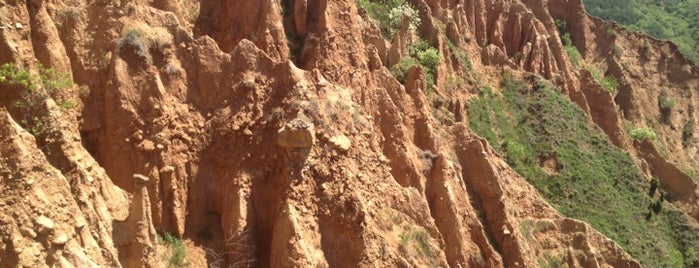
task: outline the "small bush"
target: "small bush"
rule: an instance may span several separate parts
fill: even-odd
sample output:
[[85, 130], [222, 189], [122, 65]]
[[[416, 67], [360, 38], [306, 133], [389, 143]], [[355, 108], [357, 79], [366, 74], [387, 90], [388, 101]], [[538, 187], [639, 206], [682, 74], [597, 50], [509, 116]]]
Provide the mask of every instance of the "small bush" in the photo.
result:
[[404, 16], [410, 17], [410, 30], [416, 30], [420, 23], [420, 19], [416, 10], [403, 0], [381, 0], [377, 1], [363, 0], [356, 0], [356, 6], [365, 9], [374, 22], [375, 22], [380, 29], [384, 38], [393, 39], [400, 28], [402, 24]]
[[399, 63], [391, 67], [391, 72], [396, 79], [401, 83], [403, 84], [405, 83], [407, 79], [407, 75], [408, 71], [411, 67], [415, 65], [419, 65], [418, 61], [416, 59], [409, 57], [405, 57], [407, 58], [402, 58]]
[[441, 57], [438, 51], [434, 48], [431, 47], [422, 51], [418, 51], [416, 56], [421, 65], [426, 68], [429, 73], [435, 74], [441, 62]]
[[622, 53], [621, 48], [619, 46], [615, 45], [612, 50], [614, 57], [619, 58], [621, 57]]
[[441, 63], [441, 56], [436, 48], [432, 47], [426, 41], [421, 39], [416, 42], [409, 47], [409, 57], [402, 58], [400, 62], [391, 68], [391, 72], [397, 79], [399, 81], [404, 84], [407, 78], [407, 71], [414, 65], [418, 65], [425, 71], [426, 75], [427, 93], [430, 95], [434, 86], [436, 73], [438, 68]]
[[641, 141], [648, 140], [653, 141], [657, 139], [657, 135], [655, 131], [653, 129], [646, 127], [641, 127], [630, 131], [629, 134], [633, 139]]
[[11, 101], [13, 107], [17, 109], [22, 117], [19, 121], [22, 126], [35, 136], [38, 136], [46, 131], [48, 127], [43, 116], [43, 102], [49, 98], [53, 98], [59, 106], [65, 109], [72, 109], [75, 105], [74, 100], [63, 98], [59, 98], [59, 93], [73, 85], [72, 80], [68, 74], [58, 73], [50, 68], [46, 68], [38, 64], [38, 74], [33, 74], [26, 70], [20, 68], [11, 63], [0, 65], [0, 83], [8, 86], [17, 88], [19, 93], [18, 98]]
[[657, 177], [653, 177], [650, 184], [649, 192], [649, 196], [652, 197], [655, 195], [656, 191], [660, 185], [659, 179]]

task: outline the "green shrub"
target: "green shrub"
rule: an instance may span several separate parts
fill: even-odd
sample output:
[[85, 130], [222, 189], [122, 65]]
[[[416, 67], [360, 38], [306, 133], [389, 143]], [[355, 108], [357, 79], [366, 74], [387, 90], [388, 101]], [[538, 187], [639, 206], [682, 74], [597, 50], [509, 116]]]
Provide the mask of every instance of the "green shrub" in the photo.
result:
[[413, 231], [408, 231], [404, 232], [399, 235], [400, 241], [400, 245], [403, 249], [407, 251], [411, 251], [411, 249], [415, 249], [419, 255], [427, 258], [430, 262], [433, 261], [434, 255], [435, 254], [432, 248], [429, 243], [430, 235], [427, 231], [421, 230], [417, 230]]
[[406, 82], [408, 69], [409, 70], [411, 66], [417, 65], [425, 71], [428, 97], [431, 94], [435, 81], [436, 72], [441, 62], [441, 56], [436, 48], [429, 45], [429, 43], [424, 40], [420, 39], [409, 47], [409, 57], [402, 58], [398, 64], [394, 65], [391, 69], [391, 73], [395, 76], [397, 80], [403, 84]]
[[158, 239], [159, 243], [168, 246], [170, 250], [169, 258], [167, 259], [168, 267], [187, 267], [189, 266], [186, 259], [186, 250], [184, 244], [182, 240], [168, 233], [161, 236], [159, 234]]
[[428, 72], [435, 74], [441, 62], [441, 56], [437, 50], [437, 49], [431, 47], [422, 51], [418, 51], [416, 56], [420, 64], [427, 69]]
[[633, 139], [640, 141], [648, 140], [650, 141], [654, 141], [657, 139], [657, 135], [655, 131], [652, 129], [648, 127], [639, 127], [641, 128], [637, 128], [630, 131], [629, 134]]
[[652, 197], [655, 195], [656, 191], [660, 185], [659, 179], [657, 177], [653, 177], [650, 184], [649, 192], [649, 196]]
[[33, 74], [26, 70], [20, 68], [11, 63], [7, 63], [0, 66], [0, 83], [18, 90], [17, 98], [11, 101], [13, 107], [19, 110], [21, 117], [19, 121], [22, 126], [35, 136], [37, 136], [45, 132], [48, 126], [43, 117], [43, 102], [49, 98], [53, 98], [59, 107], [66, 109], [74, 109], [75, 103], [72, 99], [60, 98], [59, 93], [73, 85], [72, 80], [68, 74], [58, 73], [50, 68], [46, 68], [39, 64], [37, 66], [38, 74]]
[[408, 70], [413, 66], [416, 66], [414, 65], [420, 66], [420, 65], [416, 59], [410, 57], [406, 57], [401, 59], [399, 63], [391, 67], [391, 72], [396, 79], [402, 84], [406, 83]]

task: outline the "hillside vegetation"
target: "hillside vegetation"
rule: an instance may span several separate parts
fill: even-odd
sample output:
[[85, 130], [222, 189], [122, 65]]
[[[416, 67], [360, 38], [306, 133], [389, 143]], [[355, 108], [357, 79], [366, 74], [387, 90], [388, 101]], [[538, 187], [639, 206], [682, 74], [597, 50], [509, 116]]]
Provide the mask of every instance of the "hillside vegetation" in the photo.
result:
[[615, 21], [626, 26], [631, 30], [637, 31], [641, 31], [657, 38], [670, 40], [678, 45], [682, 53], [696, 64], [699, 63], [699, 0], [620, 0], [616, 1], [596, 0], [584, 0], [587, 11], [593, 15], [598, 16], [604, 19]]
[[697, 230], [686, 223], [685, 217], [664, 200], [666, 194], [647, 182], [634, 163], [629, 154], [613, 146], [602, 132], [589, 124], [583, 111], [548, 82], [538, 81], [532, 89], [524, 83], [505, 75], [501, 96], [488, 87], [482, 88], [478, 98], [469, 104], [469, 122], [472, 129], [502, 153], [509, 164], [535, 186], [555, 208], [567, 216], [584, 220], [617, 242], [647, 267], [697, 267], [699, 263]]

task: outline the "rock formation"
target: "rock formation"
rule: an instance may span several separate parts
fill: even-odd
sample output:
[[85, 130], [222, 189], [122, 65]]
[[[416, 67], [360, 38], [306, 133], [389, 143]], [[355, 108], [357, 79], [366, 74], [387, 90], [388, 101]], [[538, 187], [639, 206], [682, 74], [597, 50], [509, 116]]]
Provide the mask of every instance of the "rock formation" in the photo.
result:
[[[240, 0], [200, 1], [200, 14], [191, 26], [180, 1], [0, 1], [0, 61], [37, 73], [39, 64], [69, 75], [74, 83], [58, 95], [45, 98], [36, 117], [45, 120], [48, 131], [34, 136], [20, 126], [24, 114], [11, 103], [19, 95], [17, 86], [0, 83], [0, 253], [1, 267], [159, 267], [161, 254], [155, 234], [170, 234], [188, 241], [187, 247], [207, 252], [195, 265], [236, 265], [256, 267], [537, 267], [544, 256], [562, 256], [569, 267], [641, 267], [638, 261], [587, 223], [561, 215], [487, 143], [469, 130], [465, 104], [476, 95], [479, 81], [497, 84], [503, 70], [538, 76], [555, 84], [607, 134], [614, 145], [630, 152], [647, 175], [659, 177], [671, 200], [697, 220], [699, 213], [696, 184], [681, 167], [696, 164], [697, 137], [682, 138], [683, 124], [696, 121], [693, 108], [698, 104], [699, 73], [671, 44], [631, 32], [587, 14], [579, 0], [518, 1], [442, 0], [410, 0], [423, 21], [416, 33], [440, 51], [443, 61], [437, 69], [434, 88], [428, 88], [425, 70], [412, 68], [402, 86], [388, 69], [406, 55], [412, 37], [406, 21], [394, 40], [385, 40], [365, 10], [358, 9], [353, 0], [324, 1], [300, 0], [268, 1]], [[620, 79], [618, 95], [608, 95], [586, 70], [575, 70], [558, 36], [555, 19], [567, 21], [573, 42], [587, 62]], [[663, 138], [657, 144], [632, 142], [623, 126], [652, 121]], [[677, 106], [668, 123], [661, 123], [656, 102], [662, 88], [667, 90]], [[449, 41], [472, 60], [469, 68], [462, 66]], [[64, 97], [77, 101], [76, 106], [65, 110], [56, 103]], [[450, 76], [460, 77], [465, 83], [450, 85]], [[435, 118], [441, 112], [452, 114], [453, 120]], [[665, 158], [658, 151], [659, 145], [670, 152]]]

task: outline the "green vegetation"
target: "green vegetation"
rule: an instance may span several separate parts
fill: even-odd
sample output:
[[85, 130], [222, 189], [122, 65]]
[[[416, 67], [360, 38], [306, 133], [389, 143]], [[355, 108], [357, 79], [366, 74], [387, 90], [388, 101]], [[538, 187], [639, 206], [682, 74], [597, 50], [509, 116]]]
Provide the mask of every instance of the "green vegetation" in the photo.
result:
[[567, 23], [561, 20], [555, 20], [555, 23], [558, 29], [562, 44], [563, 44], [564, 48], [572, 63], [575, 68], [580, 68], [580, 63], [582, 56], [575, 46], [574, 46], [569, 34]]
[[[547, 82], [537, 82], [532, 88], [505, 75], [502, 96], [487, 87], [480, 90], [479, 98], [470, 101], [468, 109], [471, 129], [495, 147], [512, 167], [538, 189], [549, 202], [562, 214], [585, 221], [615, 241], [647, 267], [671, 267], [672, 252], [682, 252], [680, 262], [690, 267], [699, 263], [699, 258], [688, 253], [690, 248], [699, 248], [699, 229], [686, 222], [685, 216], [668, 203], [651, 219], [646, 220], [649, 204], [658, 202], [647, 194], [650, 184], [643, 176], [628, 153], [615, 147], [599, 129], [589, 123], [583, 111]], [[540, 163], [552, 159], [556, 161], [555, 172], [544, 170]], [[542, 261], [541, 265], [550, 264], [554, 259]]]
[[0, 65], [0, 85], [4, 85], [16, 89], [16, 97], [11, 101], [14, 108], [17, 109], [22, 118], [20, 118], [20, 124], [31, 133], [36, 136], [44, 133], [47, 129], [46, 119], [41, 116], [43, 107], [43, 102], [49, 98], [53, 98], [59, 107], [67, 110], [75, 107], [75, 103], [72, 99], [61, 97], [61, 92], [73, 85], [72, 80], [68, 74], [64, 74], [58, 73], [50, 68], [46, 68], [39, 64], [37, 65], [38, 74], [33, 74], [26, 70], [20, 68], [11, 63]]
[[603, 76], [595, 68], [591, 66], [587, 66], [586, 68], [591, 74], [596, 81], [605, 89], [611, 94], [614, 95], [616, 94], [618, 85], [618, 81], [615, 77], [611, 75]]
[[189, 265], [186, 259], [186, 252], [184, 244], [182, 240], [168, 233], [163, 234], [165, 235], [158, 235], [158, 240], [159, 244], [168, 246], [170, 253], [163, 257], [167, 258], [167, 267], [188, 267]]
[[460, 48], [453, 42], [451, 40], [447, 39], [447, 44], [456, 58], [457, 61], [463, 70], [469, 70], [472, 68], [472, 64], [469, 57], [467, 52]]
[[699, 63], [699, 19], [699, 0], [618, 0], [614, 1], [600, 0], [584, 0], [585, 5], [589, 13], [605, 19], [612, 20], [620, 23], [632, 30], [644, 32], [657, 38], [672, 40], [679, 47], [681, 52], [696, 64]]
[[650, 141], [654, 141], [657, 139], [657, 135], [655, 131], [652, 129], [648, 127], [639, 127], [641, 128], [637, 128], [630, 131], [629, 134], [633, 139], [640, 141], [648, 140]]
[[408, 16], [410, 19], [410, 26], [411, 30], [415, 30], [420, 25], [420, 19], [416, 10], [404, 0], [356, 0], [356, 6], [365, 9], [369, 15], [380, 29], [384, 38], [393, 39], [400, 28], [402, 24], [404, 16]]
[[668, 120], [675, 105], [675, 102], [668, 95], [667, 91], [664, 89], [660, 92], [658, 100], [658, 105], [664, 122]]
[[391, 72], [396, 78], [400, 82], [404, 84], [406, 82], [408, 70], [413, 66], [417, 65], [425, 71], [428, 94], [431, 92], [435, 82], [435, 76], [438, 68], [441, 62], [441, 56], [436, 48], [432, 47], [424, 40], [420, 39], [409, 47], [409, 57], [402, 58], [400, 62], [392, 67], [391, 68]]

